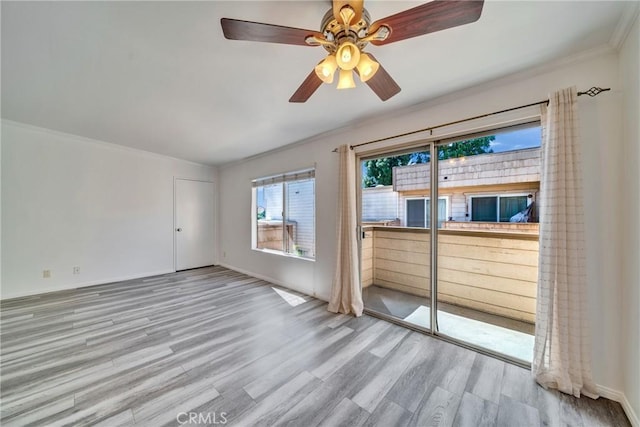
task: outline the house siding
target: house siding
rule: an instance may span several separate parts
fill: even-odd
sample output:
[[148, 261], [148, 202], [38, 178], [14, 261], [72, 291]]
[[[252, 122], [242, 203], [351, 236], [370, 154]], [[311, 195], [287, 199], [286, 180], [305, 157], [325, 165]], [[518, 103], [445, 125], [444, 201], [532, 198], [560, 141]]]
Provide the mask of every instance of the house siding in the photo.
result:
[[[540, 148], [533, 148], [503, 153], [487, 154], [443, 160], [438, 163], [439, 175], [438, 187], [441, 191], [446, 189], [484, 185], [500, 185], [531, 182], [540, 182]], [[405, 166], [393, 167], [393, 190], [400, 192], [423, 190], [429, 190], [430, 163]]]
[[398, 193], [393, 190], [392, 186], [383, 186], [381, 187], [364, 188], [362, 192], [362, 220], [367, 221], [393, 220], [399, 218], [398, 207]]

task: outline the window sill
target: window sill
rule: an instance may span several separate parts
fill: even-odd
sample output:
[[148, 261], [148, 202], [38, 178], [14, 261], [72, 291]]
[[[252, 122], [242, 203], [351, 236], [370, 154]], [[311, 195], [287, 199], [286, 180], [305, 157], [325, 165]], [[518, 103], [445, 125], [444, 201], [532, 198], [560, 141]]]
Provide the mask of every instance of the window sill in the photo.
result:
[[315, 262], [315, 258], [304, 257], [292, 254], [284, 253], [285, 252], [269, 249], [252, 248], [253, 251], [284, 257], [286, 258], [297, 259], [309, 262]]

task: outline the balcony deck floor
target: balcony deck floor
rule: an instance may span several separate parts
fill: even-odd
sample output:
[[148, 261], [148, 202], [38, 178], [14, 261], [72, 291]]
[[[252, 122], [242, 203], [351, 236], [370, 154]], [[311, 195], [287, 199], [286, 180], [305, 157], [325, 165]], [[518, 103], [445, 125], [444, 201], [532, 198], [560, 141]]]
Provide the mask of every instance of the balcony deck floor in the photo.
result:
[[[438, 326], [441, 333], [477, 346], [526, 362], [531, 363], [533, 351], [534, 333], [534, 325], [532, 324], [445, 303], [438, 303]], [[415, 325], [430, 329], [430, 298], [420, 297], [384, 287], [374, 285], [363, 289], [363, 297], [366, 308], [373, 311], [396, 318]]]

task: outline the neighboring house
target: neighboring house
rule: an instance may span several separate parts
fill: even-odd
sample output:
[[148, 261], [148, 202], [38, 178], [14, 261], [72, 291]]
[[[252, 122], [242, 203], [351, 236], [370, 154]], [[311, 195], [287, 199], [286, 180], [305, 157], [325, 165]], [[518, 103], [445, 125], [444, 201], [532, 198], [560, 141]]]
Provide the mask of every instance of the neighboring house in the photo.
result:
[[398, 207], [399, 199], [399, 194], [394, 190], [392, 186], [377, 186], [379, 187], [364, 188], [362, 194], [362, 216], [363, 222], [370, 222], [393, 221], [399, 218], [399, 211]]
[[[520, 231], [537, 231], [537, 225], [517, 223], [509, 223], [511, 217], [538, 199], [540, 176], [540, 147], [501, 153], [492, 153], [439, 161], [439, 226], [444, 228], [487, 229], [516, 229]], [[426, 227], [429, 222], [429, 191], [430, 163], [393, 167], [393, 185], [362, 189], [362, 217], [365, 222], [383, 221], [397, 219], [401, 226], [414, 227]], [[533, 222], [538, 222], [534, 212]]]

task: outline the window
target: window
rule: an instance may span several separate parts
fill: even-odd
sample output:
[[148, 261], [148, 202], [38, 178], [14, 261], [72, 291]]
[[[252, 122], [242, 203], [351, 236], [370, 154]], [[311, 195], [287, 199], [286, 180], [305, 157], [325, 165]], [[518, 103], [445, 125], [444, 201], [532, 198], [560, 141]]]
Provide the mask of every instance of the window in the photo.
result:
[[527, 196], [514, 196], [512, 197], [499, 197], [499, 222], [509, 222], [511, 217], [526, 208], [528, 204], [527, 201]]
[[315, 170], [311, 169], [258, 179], [252, 181], [253, 193], [253, 218], [252, 249], [265, 250], [293, 256], [311, 259], [315, 259]]
[[425, 199], [411, 199], [406, 201], [407, 211], [406, 218], [407, 216], [406, 227], [426, 227], [425, 203]]
[[528, 196], [524, 195], [511, 195], [507, 196], [475, 196], [471, 198], [471, 221], [496, 222], [509, 222], [511, 217], [517, 213], [525, 209], [528, 205]]
[[[406, 227], [413, 227], [428, 228], [430, 223], [430, 198], [419, 198], [415, 199], [406, 199]], [[447, 219], [447, 199], [443, 197], [438, 199], [438, 228], [442, 227], [442, 222]]]

